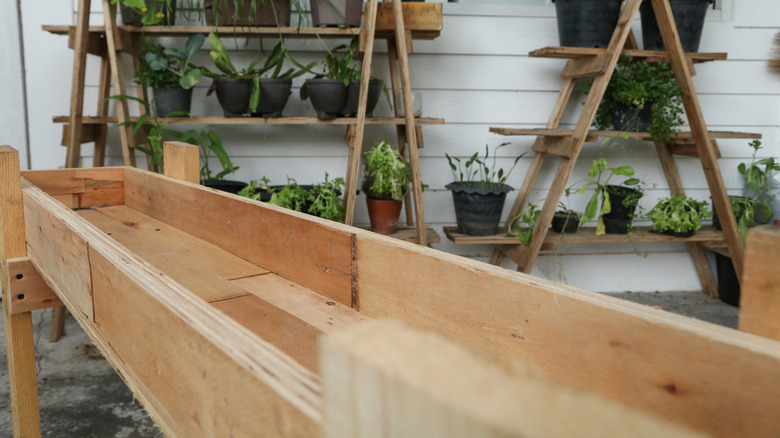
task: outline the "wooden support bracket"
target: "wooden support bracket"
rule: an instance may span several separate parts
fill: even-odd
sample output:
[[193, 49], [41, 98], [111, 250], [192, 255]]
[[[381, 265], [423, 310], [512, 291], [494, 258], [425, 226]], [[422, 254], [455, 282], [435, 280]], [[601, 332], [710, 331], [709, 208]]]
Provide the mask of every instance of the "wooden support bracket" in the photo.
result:
[[[80, 144], [88, 143], [94, 141], [98, 135], [100, 130], [100, 125], [82, 125], [80, 132]], [[70, 124], [64, 124], [62, 131], [63, 132], [62, 136], [61, 145], [67, 147], [71, 146], [70, 143]]]
[[18, 314], [51, 307], [62, 306], [62, 302], [48, 285], [27, 256], [8, 259], [9, 280], [11, 295], [10, 310], [11, 314]]
[[579, 78], [604, 74], [605, 70], [608, 65], [610, 55], [605, 52], [595, 56], [572, 59], [567, 62], [562, 72], [561, 77], [566, 79], [571, 78]]
[[[106, 46], [106, 42], [102, 35], [91, 33], [86, 34], [87, 41], [86, 44], [86, 53], [97, 56], [102, 56]], [[75, 26], [68, 28], [68, 47], [71, 49], [75, 49], [76, 45], [75, 41], [76, 39], [76, 27]]]

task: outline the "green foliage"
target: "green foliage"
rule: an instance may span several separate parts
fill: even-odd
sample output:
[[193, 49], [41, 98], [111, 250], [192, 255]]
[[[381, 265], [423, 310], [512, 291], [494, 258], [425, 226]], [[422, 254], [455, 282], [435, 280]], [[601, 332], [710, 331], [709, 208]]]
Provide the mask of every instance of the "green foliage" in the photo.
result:
[[[685, 122], [681, 117], [683, 112], [682, 105], [681, 90], [668, 63], [652, 63], [622, 55], [608, 85], [595, 117], [594, 124], [598, 129], [608, 129], [613, 125], [615, 108], [618, 102], [630, 106], [642, 108], [646, 105], [652, 105], [652, 113], [648, 130], [654, 140], [667, 140], [676, 134], [677, 128]], [[590, 85], [586, 85], [585, 92], [589, 91]]]
[[405, 161], [398, 150], [383, 140], [364, 153], [364, 160], [366, 172], [363, 189], [369, 197], [377, 199], [389, 199], [401, 201], [412, 179], [411, 168]]
[[141, 66], [138, 71], [134, 74], [135, 82], [146, 86], [157, 87], [169, 86], [178, 84], [184, 89], [189, 89], [199, 82], [202, 72], [200, 68], [190, 63], [190, 59], [202, 46], [205, 37], [201, 34], [193, 34], [187, 41], [184, 48], [166, 48], [162, 45], [153, 43], [149, 41], [145, 41], [142, 49], [145, 53]]
[[[260, 77], [255, 68], [260, 59], [255, 60], [247, 67], [240, 70], [235, 67], [229, 56], [227, 49], [217, 34], [211, 31], [207, 37], [212, 48], [209, 53], [214, 64], [222, 74], [215, 74], [205, 69], [204, 74], [214, 78], [223, 77], [242, 80], [253, 80], [253, 86], [250, 98], [250, 107], [252, 111], [255, 111], [259, 103], [260, 91], [260, 87], [259, 83]], [[215, 82], [207, 94], [207, 97], [217, 87]]]
[[[504, 237], [519, 237], [524, 245], [528, 245], [533, 235], [533, 231], [539, 218], [541, 211], [536, 204], [529, 202], [526, 208], [516, 217], [512, 220], [508, 231]], [[521, 226], [521, 222], [525, 224], [525, 226]]]
[[[201, 163], [200, 176], [201, 181], [210, 180], [222, 180], [227, 175], [233, 173], [240, 168], [233, 165], [229, 156], [222, 143], [221, 139], [217, 133], [204, 128], [200, 131], [190, 130], [180, 135], [180, 141], [199, 146]], [[222, 170], [215, 174], [212, 173], [209, 163], [212, 155], [216, 156], [222, 168]]]
[[503, 168], [496, 169], [496, 155], [499, 149], [510, 143], [502, 143], [494, 149], [492, 165], [488, 165], [489, 153], [489, 147], [486, 145], [484, 157], [479, 158], [479, 152], [475, 152], [469, 159], [462, 163], [460, 157], [453, 157], [446, 153], [445, 154], [454, 177], [455, 181], [461, 183], [470, 183], [473, 185], [488, 188], [498, 188], [503, 186], [509, 176], [525, 153], [521, 154], [515, 158], [513, 165], [508, 172], [504, 172]]
[[291, 209], [297, 211], [303, 211], [305, 206], [308, 195], [307, 191], [298, 185], [294, 178], [287, 177], [288, 184], [273, 193], [269, 203], [285, 208]]
[[[772, 216], [773, 210], [768, 201], [774, 198], [770, 191], [769, 178], [770, 171], [780, 171], [780, 163], [773, 157], [761, 159], [757, 159], [757, 153], [762, 148], [760, 140], [753, 140], [749, 145], [753, 150], [750, 164], [742, 163], [738, 164], [738, 171], [745, 177], [747, 189], [746, 198], [730, 198], [734, 213], [738, 218], [738, 227], [743, 240], [746, 240], [748, 228], [755, 226], [759, 222], [764, 223]], [[759, 211], [762, 213], [761, 217], [756, 217]]]
[[170, 17], [173, 13], [171, 5], [173, 0], [109, 0], [110, 4], [115, 4], [120, 3], [125, 6], [131, 8], [142, 15], [142, 25], [146, 26], [162, 24], [166, 24], [170, 22], [166, 17]]
[[[274, 78], [296, 78], [311, 70], [317, 63], [313, 62], [304, 67], [298, 63], [287, 51], [283, 41], [279, 41], [268, 58], [263, 66], [257, 70], [256, 75], [260, 76], [270, 73], [267, 77]], [[285, 59], [291, 61], [298, 69], [290, 68], [288, 70], [282, 71]]]
[[[633, 177], [635, 173], [634, 169], [628, 165], [624, 165], [616, 167], [609, 167], [605, 158], [603, 156], [594, 160], [592, 166], [589, 170], [587, 179], [576, 182], [566, 189], [567, 197], [575, 187], [582, 182], [586, 183], [576, 191], [582, 195], [588, 188], [592, 186], [594, 190], [593, 194], [587, 205], [581, 221], [581, 225], [586, 223], [595, 217], [599, 208], [599, 199], [601, 199], [601, 207], [598, 216], [597, 229], [596, 234], [601, 235], [605, 233], [605, 228], [603, 220], [603, 216], [611, 211], [611, 202], [609, 193], [607, 189], [610, 179], [616, 175], [628, 177], [620, 185], [625, 186], [629, 186], [640, 191], [639, 186], [641, 182], [638, 178]], [[640, 196], [628, 196], [623, 204], [627, 206], [631, 205], [636, 206]]]
[[668, 230], [682, 234], [697, 230], [702, 227], [701, 219], [711, 217], [713, 213], [707, 209], [708, 203], [705, 201], [699, 201], [689, 198], [681, 194], [676, 194], [670, 197], [662, 199], [648, 212], [648, 216], [653, 222], [652, 228], [656, 231], [663, 232]]
[[[212, 5], [216, 24], [220, 22], [221, 11], [225, 9], [226, 5], [230, 2], [234, 4], [234, 11], [233, 20], [236, 21], [241, 17], [245, 16], [247, 12], [251, 22], [257, 23], [258, 10], [270, 6], [274, 15], [274, 20], [279, 27], [279, 21], [278, 12], [273, 1], [269, 0], [214, 0]], [[301, 24], [307, 20], [303, 3], [299, 0], [290, 0], [291, 4], [301, 18], [298, 27], [300, 28]]]
[[267, 192], [271, 192], [267, 184], [271, 181], [267, 177], [263, 176], [260, 180], [251, 180], [249, 184], [238, 192], [236, 193], [241, 196], [256, 200], [260, 200], [261, 196], [257, 189], [260, 189]]
[[327, 219], [339, 222], [343, 222], [345, 217], [346, 211], [343, 201], [340, 197], [340, 193], [344, 190], [345, 181], [341, 176], [329, 181], [329, 176], [326, 172], [324, 182], [320, 184], [316, 184], [308, 195], [309, 206], [308, 213]]

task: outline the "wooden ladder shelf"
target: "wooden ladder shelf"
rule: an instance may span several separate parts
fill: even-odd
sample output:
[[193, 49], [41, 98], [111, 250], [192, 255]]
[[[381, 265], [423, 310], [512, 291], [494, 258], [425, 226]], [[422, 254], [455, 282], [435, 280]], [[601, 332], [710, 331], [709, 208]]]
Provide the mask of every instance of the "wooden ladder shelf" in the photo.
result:
[[[524, 245], [517, 239], [504, 237], [504, 233], [485, 237], [471, 237], [458, 234], [456, 228], [444, 228], [448, 238], [456, 243], [491, 244], [495, 246], [490, 262], [499, 265], [505, 256], [517, 263], [517, 270], [529, 273], [540, 251], [552, 249], [556, 243], [687, 241], [703, 288], [708, 295], [717, 297], [717, 290], [703, 250], [707, 248], [731, 255], [738, 274], [742, 269], [744, 248], [730, 204], [717, 160], [721, 156], [713, 138], [761, 138], [757, 133], [708, 132], [692, 81], [693, 63], [725, 59], [726, 53], [685, 53], [682, 48], [668, 0], [651, 0], [667, 51], [638, 51], [630, 29], [642, 0], [628, 0], [624, 6], [612, 37], [607, 48], [548, 47], [531, 52], [530, 56], [568, 59], [562, 73], [564, 81], [546, 128], [542, 129], [522, 129], [490, 128], [491, 132], [501, 135], [531, 135], [537, 137], [532, 147], [534, 153], [530, 167], [509, 214], [504, 230], [526, 205], [537, 178], [548, 155], [560, 156], [557, 171], [528, 245]], [[671, 192], [684, 193], [673, 155], [699, 156], [716, 210], [722, 213], [722, 233], [707, 228], [694, 237], [684, 239], [659, 235], [640, 229], [628, 236], [599, 236], [587, 228], [574, 235], [560, 235], [549, 231], [551, 222], [585, 142], [597, 141], [599, 137], [616, 137], [620, 132], [591, 130], [592, 123], [621, 54], [670, 63], [682, 91], [683, 104], [691, 130], [667, 141], [654, 141]], [[559, 124], [575, 88], [576, 80], [583, 77], [593, 77], [593, 82], [574, 129], [560, 129]], [[628, 135], [645, 140], [652, 140], [648, 133], [628, 133]]]

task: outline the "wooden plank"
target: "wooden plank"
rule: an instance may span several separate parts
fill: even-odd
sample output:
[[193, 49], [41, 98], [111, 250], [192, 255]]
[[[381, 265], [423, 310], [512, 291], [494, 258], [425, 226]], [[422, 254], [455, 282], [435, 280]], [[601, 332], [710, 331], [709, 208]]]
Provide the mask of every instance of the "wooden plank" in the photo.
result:
[[[598, 56], [604, 53], [608, 50], [604, 48], [561, 47], [559, 46], [549, 46], [529, 52], [529, 56], [534, 57], [539, 57], [569, 59]], [[650, 58], [655, 62], [670, 62], [670, 57], [666, 52], [660, 51], [652, 51], [627, 49], [622, 52], [630, 57], [645, 58]], [[690, 52], [685, 54], [687, 58], [694, 62], [704, 62], [727, 59], [727, 53], [714, 53]]]
[[382, 320], [367, 323], [323, 338], [320, 344], [323, 387], [323, 437], [328, 438], [370, 437], [380, 430], [384, 438], [425, 437], [431, 438], [576, 436], [581, 437], [629, 436], [636, 437], [691, 437], [704, 435], [626, 408], [614, 402], [546, 380], [523, 363], [510, 370], [486, 356], [467, 349], [439, 335], [419, 331], [393, 320]]
[[63, 214], [73, 212], [27, 181], [22, 179], [25, 216], [25, 225], [30, 259], [49, 285], [58, 284], [62, 290], [68, 290], [68, 297], [63, 297], [56, 288], [52, 287], [60, 298], [70, 309], [72, 314], [78, 313], [84, 320], [94, 320], [91, 280], [88, 263], [83, 262], [87, 259], [87, 245], [78, 232], [87, 223], [83, 220], [66, 223], [51, 215], [51, 211]]
[[9, 146], [0, 145], [0, 228], [2, 235], [0, 242], [0, 286], [2, 293], [3, 323], [4, 327], [13, 431], [13, 437], [40, 437], [40, 420], [36, 376], [35, 350], [31, 312], [11, 314], [11, 291], [8, 259], [27, 256], [25, 244], [25, 220], [20, 183], [19, 156], [18, 152]]
[[308, 289], [275, 274], [267, 274], [233, 280], [231, 282], [239, 286], [248, 292], [305, 321], [322, 332], [328, 332], [355, 324], [370, 319], [352, 308], [336, 302]]
[[[373, 318], [392, 317], [422, 329], [432, 331], [498, 358], [505, 364], [519, 359], [529, 362], [545, 376], [564, 384], [596, 393], [642, 411], [717, 436], [773, 436], [780, 427], [780, 359], [780, 343], [603, 295], [591, 293], [542, 279], [531, 277], [456, 256], [398, 242], [379, 241], [361, 233], [357, 235], [358, 266], [357, 289], [362, 313]], [[392, 283], [386, 279], [394, 272], [404, 272], [402, 276], [394, 275]]]
[[91, 0], [79, 0], [77, 19], [77, 24], [73, 39], [73, 63], [71, 89], [71, 98], [68, 123], [69, 127], [68, 148], [65, 166], [71, 168], [79, 167], [81, 139], [81, 119], [83, 115], [83, 106], [87, 51], [89, 15]]
[[72, 208], [85, 208], [112, 205], [120, 205], [124, 203], [124, 190], [123, 186], [124, 170], [120, 167], [112, 168], [68, 169], [33, 171], [26, 171], [22, 173], [23, 177], [48, 194], [65, 201], [69, 198], [58, 195], [74, 195], [71, 202], [66, 202], [66, 205]]
[[[402, 14], [404, 26], [407, 30], [418, 31], [441, 31], [443, 27], [442, 12], [442, 5], [438, 3], [411, 2], [402, 4]], [[383, 2], [377, 4], [378, 8], [377, 13], [376, 30], [393, 30], [395, 27], [395, 14], [393, 10], [392, 2]]]
[[777, 261], [780, 257], [780, 226], [766, 225], [749, 230], [740, 300], [739, 330], [774, 339], [780, 341], [780, 274]]
[[[102, 5], [108, 56], [111, 74], [111, 80], [115, 95], [127, 95], [125, 87], [124, 74], [124, 70], [121, 55], [117, 50], [118, 39], [114, 34], [114, 30], [116, 26], [116, 13], [117, 5], [109, 2], [109, 0], [103, 0]], [[123, 159], [124, 166], [135, 166], [135, 156], [133, 148], [135, 144], [132, 134], [132, 126], [126, 124], [129, 120], [129, 111], [126, 99], [120, 99], [115, 102], [117, 115], [116, 119], [120, 125], [119, 128]]]
[[[595, 227], [582, 227], [575, 233], [560, 234], [550, 230], [544, 240], [544, 244], [576, 244], [599, 243], [638, 243], [661, 242], [710, 242], [714, 243], [725, 242], [722, 232], [716, 230], [711, 226], [705, 226], [698, 230], [692, 237], [677, 237], [659, 233], [652, 230], [651, 226], [638, 226], [632, 228], [632, 232], [626, 235], [614, 234], [605, 234], [599, 236], [595, 234]], [[514, 237], [505, 237], [503, 233], [487, 236], [471, 236], [458, 233], [456, 227], [449, 226], [443, 228], [448, 239], [457, 244], [483, 244], [522, 245], [521, 239]]]
[[10, 313], [15, 314], [57, 306], [64, 305], [43, 279], [28, 257], [18, 257], [7, 260], [10, 285]]
[[[252, 263], [263, 267], [345, 305], [352, 305], [353, 257], [352, 228], [319, 218], [206, 188], [174, 180], [150, 173], [127, 168], [125, 183], [126, 190], [125, 201], [127, 206], [220, 247]], [[171, 202], [161, 203], [157, 199], [167, 199]]]
[[566, 64], [561, 75], [564, 79], [573, 78], [580, 78], [597, 75], [598, 74], [603, 74], [605, 68], [608, 60], [606, 56], [606, 52], [590, 57], [585, 57], [570, 59]]
[[[560, 137], [564, 137], [572, 135], [575, 131], [568, 129], [558, 129], [536, 128], [527, 129], [515, 128], [491, 127], [489, 130], [494, 133], [507, 136], [522, 136], [526, 135], [533, 136]], [[625, 135], [632, 138], [649, 141], [653, 140], [649, 132], [629, 132], [597, 130], [589, 130], [586, 141], [596, 141], [601, 137], [616, 137]], [[710, 131], [710, 137], [714, 139], [759, 139], [763, 136], [758, 133], [732, 132], [730, 131]], [[695, 144], [693, 136], [691, 132], [679, 131], [676, 136], [668, 141], [672, 144]]]
[[277, 307], [255, 295], [245, 295], [243, 296], [211, 303], [212, 306], [239, 323], [250, 331], [276, 347], [307, 369], [315, 373], [317, 372], [317, 362], [316, 339], [323, 332], [306, 322]]
[[[107, 52], [107, 46], [104, 40], [101, 50], [101, 54], [99, 84], [97, 100], [97, 116], [107, 116], [109, 112], [109, 103], [107, 99], [110, 95], [111, 91], [111, 79], [110, 64]], [[93, 167], [101, 167], [105, 166], [105, 153], [107, 137], [107, 125], [97, 125], [94, 142]], [[83, 129], [94, 125], [81, 126]]]
[[164, 147], [164, 174], [170, 177], [197, 184], [200, 182], [200, 175], [199, 154], [200, 150], [198, 146], [180, 142], [165, 142]]
[[[337, 118], [330, 120], [321, 120], [314, 117], [297, 116], [274, 118], [247, 117], [231, 118], [225, 118], [221, 116], [195, 116], [190, 118], [171, 118], [166, 120], [170, 125], [187, 124], [208, 124], [231, 125], [357, 125], [357, 118]], [[375, 117], [366, 119], [365, 123], [369, 125], [405, 125], [406, 119], [399, 117]], [[83, 116], [82, 124], [113, 124], [118, 123], [117, 117], [106, 116], [98, 117]], [[416, 118], [416, 123], [422, 125], [442, 125], [446, 121], [441, 118]], [[57, 116], [53, 118], [53, 123], [68, 123], [67, 117]], [[137, 117], [127, 117], [132, 122], [137, 121]]]

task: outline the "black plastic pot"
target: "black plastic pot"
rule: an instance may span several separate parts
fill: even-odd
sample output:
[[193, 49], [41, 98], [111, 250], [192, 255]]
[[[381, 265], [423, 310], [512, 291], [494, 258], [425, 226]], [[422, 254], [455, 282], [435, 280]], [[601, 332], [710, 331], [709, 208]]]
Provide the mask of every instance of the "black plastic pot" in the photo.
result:
[[605, 232], [609, 234], [627, 234], [631, 224], [636, 207], [636, 203], [625, 205], [624, 201], [630, 197], [636, 197], [638, 200], [642, 195], [641, 191], [627, 187], [621, 186], [608, 185], [606, 190], [610, 197], [610, 212], [602, 216], [605, 226]]
[[[184, 89], [178, 85], [163, 87], [153, 87], [152, 90], [156, 114], [161, 117], [165, 117], [171, 112], [177, 110], [182, 110], [189, 113], [191, 106], [192, 95], [193, 89]], [[179, 113], [178, 117], [184, 117], [185, 115]]]
[[219, 77], [217, 81], [216, 91], [218, 100], [224, 112], [224, 117], [241, 117], [249, 112], [249, 104], [254, 82], [250, 79], [241, 79], [227, 78]]
[[274, 78], [260, 79], [260, 97], [257, 109], [252, 115], [255, 116], [259, 115], [265, 118], [277, 118], [282, 116], [282, 112], [286, 104], [291, 93], [292, 79]]
[[741, 289], [736, 271], [731, 258], [715, 252], [716, 263], [716, 267], [718, 282], [718, 293], [720, 300], [727, 304], [734, 306], [739, 307], [741, 295]]
[[[149, 0], [147, 5], [153, 13], [157, 13], [161, 12], [166, 15], [163, 19], [161, 24], [168, 25], [174, 25], [175, 23], [176, 0], [170, 0], [170, 11], [168, 11], [164, 0]], [[142, 19], [143, 15], [132, 8], [120, 3], [120, 10], [122, 18], [123, 25], [143, 26]]]
[[459, 233], [467, 235], [480, 236], [492, 235], [497, 233], [507, 193], [514, 188], [505, 184], [497, 188], [486, 188], [478, 183], [469, 183], [453, 182], [446, 186], [452, 193], [457, 224]]
[[309, 98], [317, 114], [318, 119], [323, 120], [328, 120], [336, 118], [343, 114], [347, 103], [348, 90], [343, 81], [339, 79], [330, 79], [321, 78], [317, 79], [307, 79], [305, 82], [308, 92]]
[[[360, 80], [351, 80], [348, 89], [347, 105], [344, 114], [348, 117], [355, 117], [359, 106], [360, 84]], [[373, 117], [373, 111], [376, 107], [381, 96], [382, 88], [381, 82], [376, 79], [370, 79], [368, 91], [366, 111], [366, 117]]]
[[277, 26], [289, 26], [291, 17], [290, 0], [272, 0], [273, 4], [267, 1], [255, 0], [256, 10], [255, 16], [253, 18], [251, 0], [243, 1], [243, 6], [236, 10], [234, 0], [204, 0], [204, 5], [206, 13], [206, 21], [207, 25], [213, 25], [217, 24], [232, 26], [238, 25], [267, 26]]
[[576, 233], [579, 227], [580, 215], [576, 213], [556, 212], [553, 217], [551, 224], [553, 231], [557, 233], [562, 233], [571, 234]]
[[363, 0], [311, 0], [311, 13], [313, 26], [318, 27], [334, 26], [335, 27], [360, 27], [363, 9]]
[[[684, 52], [694, 52], [698, 51], [706, 13], [709, 6], [713, 0], [669, 0], [670, 5]], [[643, 42], [644, 50], [665, 50], [652, 5], [651, 0], [644, 0], [640, 6]]]
[[641, 108], [636, 106], [632, 106], [621, 103], [616, 103], [614, 110], [614, 121], [613, 119], [614, 128], [618, 131], [647, 132], [650, 125], [650, 120], [652, 113], [652, 104], [648, 102]]
[[553, 0], [555, 4], [560, 46], [589, 47], [607, 47], [617, 25], [622, 1], [618, 0]]
[[[719, 218], [717, 210], [714, 203], [712, 204], [713, 210], [713, 225], [716, 230], [722, 231], [722, 225]], [[739, 205], [739, 209], [735, 216], [736, 221], [739, 221], [744, 214], [745, 211], [744, 206], [741, 202]], [[743, 197], [733, 196], [729, 196], [730, 199], [746, 199]]]
[[223, 191], [231, 193], [236, 194], [241, 190], [248, 185], [246, 182], [231, 180], [202, 180], [201, 185]]

